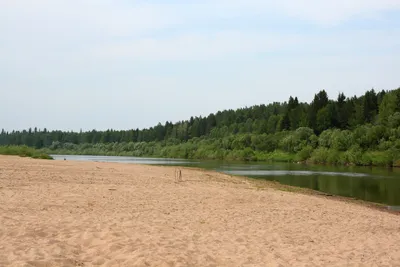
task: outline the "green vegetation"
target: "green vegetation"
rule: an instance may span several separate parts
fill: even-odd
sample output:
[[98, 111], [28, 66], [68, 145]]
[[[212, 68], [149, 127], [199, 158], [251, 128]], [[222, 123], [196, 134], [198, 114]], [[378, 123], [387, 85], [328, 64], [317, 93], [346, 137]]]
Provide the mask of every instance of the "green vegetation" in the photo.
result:
[[37, 149], [26, 146], [19, 146], [12, 145], [8, 146], [0, 146], [0, 155], [15, 155], [23, 157], [29, 157], [39, 159], [53, 159], [52, 157], [47, 154], [46, 154], [41, 151], [37, 150]]
[[297, 98], [290, 97], [287, 102], [255, 106], [233, 110], [225, 110], [203, 117], [192, 117], [188, 120], [175, 123], [167, 122], [148, 129], [119, 131], [111, 130], [103, 131], [73, 132], [53, 131], [34, 129], [0, 133], [0, 145], [25, 145], [39, 149], [45, 153], [66, 154], [116, 155], [203, 159], [262, 161], [291, 161], [321, 164], [339, 164], [393, 166], [400, 166], [400, 89], [377, 92], [373, 89], [358, 97], [354, 96], [349, 98], [340, 92], [336, 100], [330, 100], [324, 90], [317, 93], [311, 103], [300, 103]]

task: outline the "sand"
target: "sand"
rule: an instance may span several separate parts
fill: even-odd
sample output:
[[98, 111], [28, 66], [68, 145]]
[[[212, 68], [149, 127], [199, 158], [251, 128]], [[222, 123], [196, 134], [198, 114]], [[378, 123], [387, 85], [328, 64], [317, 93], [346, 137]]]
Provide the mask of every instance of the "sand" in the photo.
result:
[[355, 203], [325, 197], [278, 190], [265, 183], [202, 170], [182, 169], [183, 182], [176, 182], [174, 176], [175, 168], [108, 163], [36, 160], [24, 158], [0, 156], [0, 266], [231, 266], [400, 266], [400, 216]]

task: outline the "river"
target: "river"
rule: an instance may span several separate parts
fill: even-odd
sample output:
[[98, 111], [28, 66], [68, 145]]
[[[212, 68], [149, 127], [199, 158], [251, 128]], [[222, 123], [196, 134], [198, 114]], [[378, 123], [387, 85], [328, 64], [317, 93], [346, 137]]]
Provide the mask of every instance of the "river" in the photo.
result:
[[233, 175], [238, 175], [274, 181], [289, 185], [317, 190], [328, 194], [344, 196], [388, 205], [396, 210], [400, 205], [400, 169], [365, 167], [323, 166], [299, 164], [255, 162], [248, 163], [240, 162], [230, 162], [172, 159], [146, 158], [108, 156], [87, 156], [65, 155], [50, 155], [56, 160], [70, 160], [104, 162], [113, 162], [133, 164], [166, 165], [196, 167], [225, 173]]

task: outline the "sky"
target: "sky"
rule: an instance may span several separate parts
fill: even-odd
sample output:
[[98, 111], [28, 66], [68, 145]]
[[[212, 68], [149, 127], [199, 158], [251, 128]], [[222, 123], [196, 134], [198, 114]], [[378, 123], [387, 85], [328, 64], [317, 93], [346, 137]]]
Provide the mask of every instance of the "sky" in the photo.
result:
[[132, 129], [150, 127], [160, 122], [185, 120], [193, 116], [206, 116], [217, 111], [285, 101], [291, 96], [297, 96], [300, 101], [311, 101], [317, 91], [325, 89], [332, 100], [342, 91], [346, 96], [361, 95], [367, 90], [390, 90], [400, 87], [400, 0], [338, 0], [334, 1], [310, 0], [204, 0], [200, 1], [180, 0], [141, 0], [0, 0], [0, 129], [19, 130], [36, 127], [43, 129], [78, 130]]

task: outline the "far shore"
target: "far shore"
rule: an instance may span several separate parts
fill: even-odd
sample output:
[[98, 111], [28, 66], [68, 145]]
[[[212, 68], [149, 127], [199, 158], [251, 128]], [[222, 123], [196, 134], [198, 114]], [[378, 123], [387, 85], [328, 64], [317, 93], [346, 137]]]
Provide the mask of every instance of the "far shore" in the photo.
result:
[[[73, 161], [54, 161], [6, 156], [0, 156], [0, 222], [0, 266], [90, 266], [94, 265], [107, 266], [310, 266], [400, 266], [400, 254], [397, 247], [400, 242], [400, 217], [398, 212], [388, 210], [385, 206], [347, 198], [327, 195], [319, 192], [282, 185], [278, 183], [227, 175], [202, 169], [128, 164]], [[183, 176], [176, 176], [178, 169]]]
[[[120, 154], [116, 153], [111, 153], [107, 154], [101, 153], [97, 154], [95, 153], [89, 154], [81, 153], [74, 151], [50, 151], [46, 149], [40, 150], [49, 155], [58, 155], [81, 156], [106, 156], [125, 157], [148, 158], [175, 159], [173, 160], [189, 160], [194, 161], [198, 160], [211, 161], [243, 162], [251, 162], [255, 163], [260, 162], [281, 163], [300, 164], [314, 166], [320, 166], [343, 167], [364, 167], [383, 168], [400, 169], [400, 161], [395, 161], [390, 165], [380, 164], [374, 164], [358, 165], [350, 162], [342, 163], [315, 162], [311, 161], [310, 159], [304, 160], [300, 160], [296, 159], [296, 154], [284, 153], [284, 157], [274, 157], [273, 154], [275, 153], [269, 153], [270, 158], [252, 159], [219, 159], [213, 158], [209, 159], [195, 158], [185, 158], [163, 157], [153, 155], [135, 156], [128, 153], [124, 153]], [[284, 159], [287, 157], [289, 159]]]

